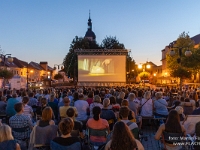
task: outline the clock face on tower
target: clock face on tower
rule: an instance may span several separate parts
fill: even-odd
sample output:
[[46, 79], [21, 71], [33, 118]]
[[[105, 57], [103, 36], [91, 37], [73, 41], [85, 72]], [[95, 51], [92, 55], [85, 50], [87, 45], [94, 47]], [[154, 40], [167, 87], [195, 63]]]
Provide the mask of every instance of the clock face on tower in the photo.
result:
[[88, 29], [92, 28], [90, 27], [92, 26], [88, 26]]

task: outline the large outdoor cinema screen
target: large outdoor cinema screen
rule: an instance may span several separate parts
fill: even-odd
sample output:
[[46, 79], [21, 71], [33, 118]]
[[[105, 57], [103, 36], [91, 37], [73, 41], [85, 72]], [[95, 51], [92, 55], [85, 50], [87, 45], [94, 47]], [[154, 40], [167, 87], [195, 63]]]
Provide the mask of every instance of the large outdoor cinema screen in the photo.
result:
[[78, 58], [78, 81], [81, 82], [122, 82], [126, 82], [126, 70], [125, 72], [126, 66], [126, 56], [122, 55], [118, 56], [112, 55], [105, 55], [101, 56], [97, 55], [79, 55]]

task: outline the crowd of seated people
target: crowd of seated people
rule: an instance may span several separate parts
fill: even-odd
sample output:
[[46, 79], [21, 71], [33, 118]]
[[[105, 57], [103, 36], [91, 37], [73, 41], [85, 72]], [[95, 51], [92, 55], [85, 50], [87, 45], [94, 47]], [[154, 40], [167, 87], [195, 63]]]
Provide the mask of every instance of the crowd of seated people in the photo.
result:
[[[200, 97], [199, 93], [194, 89], [190, 88], [181, 90], [175, 88], [171, 89], [167, 88], [163, 89], [144, 89], [133, 87], [115, 87], [84, 88], [75, 88], [57, 89], [51, 88], [43, 90], [31, 90], [27, 91], [23, 90], [9, 90], [1, 92], [0, 111], [1, 116], [6, 116], [4, 122], [1, 126], [0, 130], [5, 130], [6, 133], [0, 132], [0, 149], [4, 150], [5, 141], [10, 142], [13, 149], [32, 149], [40, 147], [48, 149], [53, 149], [57, 146], [65, 148], [70, 147], [76, 147], [76, 149], [87, 149], [82, 145], [90, 143], [106, 145], [106, 149], [127, 149], [124, 147], [129, 147], [129, 149], [144, 149], [140, 142], [140, 138], [139, 134], [142, 129], [143, 120], [147, 117], [154, 119], [159, 118], [163, 119], [158, 126], [158, 130], [155, 136], [156, 141], [160, 139], [164, 132], [179, 133], [185, 136], [185, 133], [188, 129], [183, 125], [188, 115], [200, 115], [200, 111], [198, 97]], [[38, 132], [43, 133], [44, 140], [47, 136], [48, 141], [44, 141], [41, 143], [33, 137], [41, 135], [36, 133]], [[166, 148], [171, 149], [181, 148], [172, 145], [170, 141], [165, 141]], [[120, 144], [126, 139], [128, 140], [127, 145]], [[101, 132], [100, 136], [95, 136], [96, 132]], [[48, 130], [52, 136], [45, 134]], [[123, 135], [120, 131], [120, 127], [124, 131]], [[102, 134], [104, 130], [108, 134], [106, 135]], [[87, 136], [90, 142], [88, 142], [86, 138]], [[125, 133], [128, 135], [125, 139]], [[176, 96], [172, 95], [177, 92]], [[118, 139], [115, 137], [121, 137]]]

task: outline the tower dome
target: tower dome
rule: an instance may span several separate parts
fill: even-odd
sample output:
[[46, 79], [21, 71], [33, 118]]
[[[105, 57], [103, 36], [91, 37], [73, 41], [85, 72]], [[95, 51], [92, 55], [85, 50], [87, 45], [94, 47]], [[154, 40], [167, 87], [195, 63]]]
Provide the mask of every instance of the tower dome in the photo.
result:
[[92, 31], [92, 22], [90, 16], [90, 11], [89, 13], [88, 25], [88, 29], [85, 35], [85, 39], [86, 38], [92, 41], [95, 41], [96, 37], [95, 33]]

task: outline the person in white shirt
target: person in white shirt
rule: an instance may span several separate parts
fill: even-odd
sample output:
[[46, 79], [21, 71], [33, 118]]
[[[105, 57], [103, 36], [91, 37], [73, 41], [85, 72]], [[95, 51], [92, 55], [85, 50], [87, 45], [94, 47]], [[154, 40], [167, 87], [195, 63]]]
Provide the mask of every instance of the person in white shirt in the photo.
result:
[[146, 91], [144, 95], [144, 97], [141, 102], [141, 114], [139, 115], [147, 117], [149, 116], [153, 116], [153, 102], [151, 98], [151, 92], [150, 91]]
[[88, 119], [88, 114], [87, 114], [89, 111], [89, 106], [88, 102], [84, 100], [84, 96], [83, 94], [79, 94], [79, 98], [78, 96], [79, 99], [74, 102], [74, 108], [75, 106], [78, 112], [78, 116], [76, 118], [77, 120], [82, 122], [83, 124], [83, 128], [87, 127], [85, 126]]

